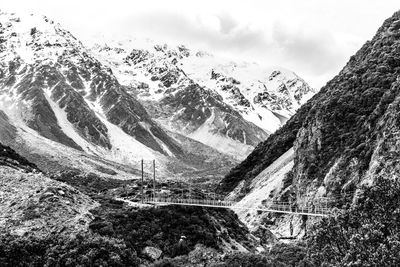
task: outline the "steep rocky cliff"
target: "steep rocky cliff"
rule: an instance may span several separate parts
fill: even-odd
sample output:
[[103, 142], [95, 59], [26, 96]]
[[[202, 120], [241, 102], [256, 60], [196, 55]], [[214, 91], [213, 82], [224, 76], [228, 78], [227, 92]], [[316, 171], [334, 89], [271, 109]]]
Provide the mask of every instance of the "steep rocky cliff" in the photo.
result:
[[[262, 176], [262, 172], [292, 147], [294, 152], [293, 167], [287, 169], [285, 175], [281, 176], [282, 185], [279, 189], [279, 194], [264, 195], [263, 199], [275, 198], [286, 199], [290, 193], [296, 194], [298, 200], [307, 197], [325, 196], [330, 197], [353, 192], [359, 184], [371, 180], [380, 175], [390, 178], [397, 177], [399, 166], [399, 121], [398, 116], [400, 109], [400, 12], [396, 12], [391, 18], [387, 19], [372, 40], [367, 42], [349, 61], [340, 73], [330, 81], [310, 100], [280, 129], [257, 147], [246, 160], [232, 170], [224, 179], [220, 186], [221, 190], [228, 192], [236, 188], [235, 193], [231, 197], [243, 197], [262, 188], [255, 185], [254, 178]], [[273, 179], [275, 175], [265, 175], [265, 179]], [[254, 205], [262, 204], [257, 201]]]

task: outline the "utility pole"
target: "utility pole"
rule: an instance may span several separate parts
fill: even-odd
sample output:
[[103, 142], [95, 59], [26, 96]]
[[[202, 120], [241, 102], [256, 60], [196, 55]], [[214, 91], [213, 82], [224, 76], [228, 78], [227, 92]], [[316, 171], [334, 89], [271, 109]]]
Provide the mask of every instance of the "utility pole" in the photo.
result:
[[156, 179], [155, 164], [155, 160], [153, 160], [153, 197], [155, 200], [156, 196]]
[[144, 184], [144, 163], [142, 158], [141, 163], [141, 202], [144, 203], [144, 188], [143, 190]]

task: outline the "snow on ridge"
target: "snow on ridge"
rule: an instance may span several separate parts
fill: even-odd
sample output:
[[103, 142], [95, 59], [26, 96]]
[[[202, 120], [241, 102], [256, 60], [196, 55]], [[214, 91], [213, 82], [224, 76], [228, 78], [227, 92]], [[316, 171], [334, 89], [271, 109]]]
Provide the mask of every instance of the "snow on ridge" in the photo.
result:
[[30, 14], [0, 13], [0, 21], [3, 30], [0, 34], [2, 38], [7, 41], [3, 43], [6, 47], [3, 52], [0, 52], [0, 58], [5, 62], [20, 58], [26, 64], [32, 65], [36, 63], [41, 63], [54, 64], [62, 57], [74, 63], [78, 63], [83, 58], [89, 59], [95, 61], [90, 52], [85, 46], [68, 31], [63, 28], [60, 24], [53, 21], [45, 16]]
[[[101, 149], [103, 155], [111, 160], [127, 163], [132, 163], [133, 158], [137, 159], [140, 158], [147, 160], [151, 160], [155, 159], [157, 153], [138, 141], [133, 137], [129, 135], [116, 125], [108, 121], [102, 107], [100, 103], [100, 98], [94, 101], [87, 100], [88, 94], [84, 99], [88, 105], [94, 112], [97, 118], [106, 126], [107, 130], [107, 134], [111, 144], [111, 151]], [[87, 86], [85, 91], [89, 91]]]
[[51, 89], [47, 89], [49, 90], [44, 90], [44, 95], [55, 115], [58, 123], [63, 133], [73, 140], [77, 145], [81, 147], [84, 151], [90, 154], [97, 154], [91, 148], [90, 150], [91, 144], [84, 139], [75, 129], [75, 127], [71, 124], [67, 118], [67, 115], [65, 111], [59, 107], [57, 103], [54, 102], [51, 98]]
[[[124, 64], [124, 58], [131, 52], [131, 48], [140, 48], [148, 50], [161, 58], [150, 63], [162, 68], [165, 64], [174, 65], [186, 72], [189, 78], [197, 82], [195, 78], [199, 78], [199, 84], [206, 83], [205, 85], [219, 94], [224, 95], [213, 83], [210, 78], [210, 66], [215, 66], [216, 71], [220, 68], [226, 71], [226, 75], [234, 74], [243, 79], [242, 83], [253, 81], [258, 77], [254, 76], [261, 70], [259, 66], [253, 63], [240, 62], [236, 63], [227, 59], [223, 59], [212, 56], [197, 56], [197, 52], [190, 50], [190, 56], [182, 56], [186, 51], [181, 52], [178, 46], [164, 45], [158, 45], [151, 41], [132, 40], [128, 42], [117, 42], [117, 47], [110, 47], [104, 46], [104, 54], [96, 52], [96, 56], [102, 56], [101, 61], [113, 69], [114, 75], [121, 84], [137, 86], [141, 82], [148, 84], [148, 94], [141, 99], [155, 101], [159, 100], [164, 96], [161, 90], [159, 81], [153, 81], [145, 68], [132, 68]], [[77, 65], [84, 54], [85, 59], [97, 62], [95, 58], [91, 56], [92, 52], [87, 49], [67, 31], [45, 17], [33, 16], [18, 17], [14, 15], [1, 14], [0, 19], [8, 18], [10, 25], [5, 32], [10, 38], [6, 43], [15, 54], [6, 52], [11, 56], [19, 55], [28, 65], [40, 60], [49, 60], [55, 63], [64, 52], [70, 52], [63, 58]], [[239, 106], [235, 106], [235, 102], [230, 100], [230, 96], [226, 94], [224, 101], [240, 112], [242, 117], [267, 131], [272, 132], [280, 126], [280, 121], [270, 110], [259, 107], [246, 108]], [[214, 140], [215, 146], [227, 141], [226, 147], [221, 147], [220, 150], [235, 151], [240, 154], [247, 154], [252, 148], [223, 136], [212, 134], [212, 128], [207, 129], [203, 128], [192, 134], [204, 142]], [[179, 86], [183, 87], [185, 81], [179, 80], [173, 87], [172, 95], [179, 90]], [[72, 136], [78, 142], [87, 147], [86, 143], [79, 139], [79, 134], [74, 137], [74, 131], [69, 131], [68, 136]], [[178, 53], [170, 58], [167, 55], [171, 49]], [[34, 48], [36, 44], [42, 45], [42, 49], [37, 52]], [[173, 57], [179, 57], [178, 63], [172, 63]], [[254, 96], [249, 91], [249, 100]], [[194, 68], [192, 73], [190, 70], [190, 66]], [[164, 147], [162, 141], [158, 142]], [[206, 138], [207, 134], [212, 135]], [[16, 36], [12, 36], [15, 31]], [[171, 88], [162, 88], [166, 90]], [[107, 128], [113, 127], [108, 125]]]
[[[164, 97], [165, 90], [159, 80], [154, 81], [149, 70], [153, 70], [157, 68], [177, 68], [183, 71], [187, 77], [202, 86], [215, 92], [223, 97], [223, 101], [241, 114], [243, 118], [270, 133], [278, 129], [287, 119], [291, 117], [300, 105], [305, 103], [315, 92], [298, 76], [294, 72], [281, 67], [266, 67], [255, 63], [243, 61], [233, 61], [227, 58], [209, 54], [205, 56], [199, 51], [189, 49], [184, 46], [165, 44], [158, 44], [154, 41], [135, 39], [130, 40], [112, 41], [103, 46], [98, 46], [92, 51], [111, 67], [122, 84], [137, 87], [144, 82], [148, 87], [147, 91], [140, 93], [138, 97], [144, 100], [157, 101]], [[124, 59], [135, 49], [148, 53], [144, 61], [131, 65], [125, 64]], [[212, 78], [213, 72], [224, 76], [225, 80], [221, 81], [217, 78]], [[182, 87], [182, 79], [171, 86], [177, 88]], [[236, 87], [240, 91], [233, 91], [232, 86]], [[243, 104], [241, 99], [246, 100], [249, 104]], [[256, 103], [256, 99], [260, 99], [261, 95], [261, 102]], [[225, 90], [224, 86], [231, 86]], [[119, 49], [124, 49], [121, 53]], [[188, 55], [184, 50], [187, 49]]]

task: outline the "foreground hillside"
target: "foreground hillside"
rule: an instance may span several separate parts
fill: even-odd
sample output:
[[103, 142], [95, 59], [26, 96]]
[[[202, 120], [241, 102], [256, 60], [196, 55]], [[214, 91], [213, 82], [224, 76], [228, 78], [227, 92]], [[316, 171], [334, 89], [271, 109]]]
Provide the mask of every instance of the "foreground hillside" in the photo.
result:
[[[9, 148], [1, 145], [0, 177], [0, 230], [0, 266], [187, 266], [336, 266], [340, 265], [371, 266], [396, 266], [400, 263], [399, 252], [399, 199], [400, 188], [398, 180], [376, 179], [374, 187], [363, 187], [355, 204], [347, 211], [335, 217], [326, 218], [314, 227], [304, 242], [296, 242], [288, 245], [277, 242], [267, 231], [251, 234], [232, 212], [216, 209], [205, 209], [193, 207], [178, 207], [138, 208], [127, 207], [121, 202], [107, 198], [96, 193], [97, 202], [70, 186], [47, 178], [35, 168], [30, 169], [33, 165]], [[260, 250], [260, 245], [271, 247], [268, 251]]]
[[20, 170], [16, 170], [10, 167], [0, 167], [0, 175], [1, 179], [0, 192], [0, 225], [2, 231], [21, 236], [26, 235], [36, 235], [43, 236], [49, 233], [59, 233], [64, 232], [77, 233], [87, 228], [93, 217], [89, 211], [98, 205], [96, 202], [69, 186], [50, 179], [39, 173], [26, 173]]
[[233, 254], [240, 252], [254, 252], [268, 245], [271, 240], [254, 236], [231, 210], [205, 209], [198, 207], [153, 207], [149, 205], [128, 206], [123, 202], [115, 200], [117, 191], [125, 188], [121, 181], [104, 181], [92, 174], [89, 186], [88, 177], [80, 176], [74, 179], [74, 171], [63, 175], [64, 183], [49, 178], [34, 165], [10, 148], [0, 144], [0, 266], [64, 266], [68, 265], [97, 266], [105, 265], [120, 266], [137, 266], [141, 264], [150, 265], [155, 261], [165, 258], [172, 259], [179, 257], [179, 261], [198, 264], [212, 257], [216, 262], [221, 261], [224, 253]]
[[99, 204], [72, 187], [66, 184], [55, 181], [47, 177], [34, 165], [10, 148], [0, 143], [0, 226], [2, 232], [20, 236], [27, 235], [44, 236], [48, 233], [77, 233], [85, 230], [88, 226], [93, 217], [89, 210], [95, 208]]

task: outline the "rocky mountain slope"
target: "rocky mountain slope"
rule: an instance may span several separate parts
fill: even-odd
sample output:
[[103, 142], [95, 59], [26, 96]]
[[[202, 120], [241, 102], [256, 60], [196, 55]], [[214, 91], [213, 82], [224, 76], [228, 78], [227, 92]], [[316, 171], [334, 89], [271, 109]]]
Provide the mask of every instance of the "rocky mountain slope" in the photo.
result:
[[106, 64], [111, 68], [122, 84], [132, 87], [132, 93], [142, 101], [152, 117], [169, 130], [182, 134], [216, 148], [221, 152], [243, 158], [260, 142], [284, 123], [300, 105], [316, 92], [306, 84], [302, 79], [292, 72], [279, 68], [264, 68], [258, 65], [244, 62], [238, 63], [200, 51], [191, 50], [182, 45], [175, 46], [165, 44], [161, 45], [148, 40], [133, 39], [101, 45], [94, 45], [92, 51]]
[[95, 208], [98, 204], [77, 190], [65, 184], [52, 180], [39, 171], [36, 166], [10, 148], [0, 144], [0, 227], [2, 233], [8, 233], [19, 236], [26, 235], [30, 235], [43, 236], [49, 233], [76, 233], [80, 231], [85, 231], [93, 217], [89, 210]]
[[[349, 61], [340, 73], [330, 81], [310, 100], [281, 128], [262, 143], [240, 164], [226, 176], [220, 186], [221, 190], [228, 192], [234, 191], [230, 196], [248, 202], [253, 199], [252, 205], [260, 205], [268, 199], [288, 200], [290, 196], [298, 201], [322, 196], [337, 199], [349, 194], [353, 194], [358, 185], [372, 181], [377, 177], [394, 178], [398, 176], [399, 166], [398, 162], [399, 128], [398, 120], [400, 93], [400, 12], [396, 12], [392, 17], [386, 20], [372, 40], [367, 42]], [[259, 223], [262, 218], [258, 215], [250, 216], [242, 215], [242, 220], [253, 221], [256, 216]], [[259, 198], [255, 198], [258, 191], [263, 191]], [[342, 205], [339, 201], [331, 205]]]
[[[14, 14], [0, 13], [0, 102], [1, 118], [4, 123], [0, 129], [5, 143], [12, 146], [46, 171], [64, 168], [57, 165], [72, 166], [88, 171], [109, 170], [102, 174], [118, 173], [122, 178], [137, 174], [138, 159], [157, 159], [159, 163], [159, 171], [166, 176], [179, 172], [190, 171], [215, 167], [215, 162], [198, 160], [201, 156], [195, 151], [183, 146], [156, 122], [125, 86], [121, 85], [110, 69], [101, 63], [70, 33], [48, 18], [33, 15], [20, 17]], [[210, 148], [207, 150], [224, 165], [230, 166], [236, 161]]]

